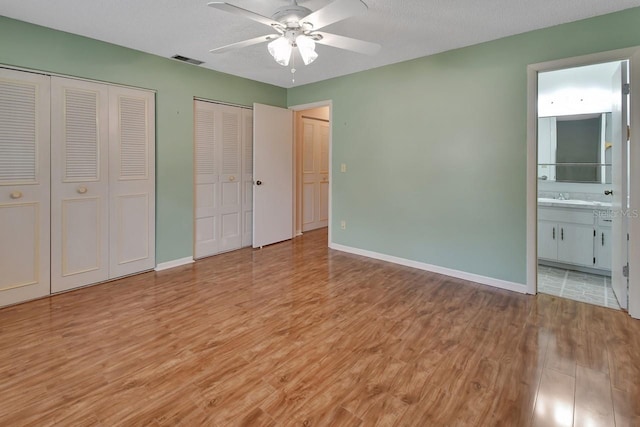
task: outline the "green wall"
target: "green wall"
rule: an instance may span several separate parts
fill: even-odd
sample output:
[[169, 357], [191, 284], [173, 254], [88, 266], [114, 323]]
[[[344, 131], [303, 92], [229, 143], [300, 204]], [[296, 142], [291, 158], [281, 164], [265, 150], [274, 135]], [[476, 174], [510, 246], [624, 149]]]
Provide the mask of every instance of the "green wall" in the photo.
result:
[[251, 105], [256, 102], [286, 107], [286, 89], [240, 78], [106, 43], [6, 18], [0, 16], [0, 64], [10, 65], [102, 81], [157, 90], [156, 104], [157, 220], [157, 263], [192, 256], [193, 214], [193, 98], [198, 97], [243, 105]]
[[[333, 100], [333, 224], [332, 235], [335, 243], [522, 284], [526, 283], [526, 150], [527, 64], [640, 45], [640, 7], [626, 11], [519, 35], [288, 90], [288, 105], [292, 106], [329, 99]], [[348, 172], [340, 173], [340, 163], [348, 164]], [[341, 230], [339, 224], [342, 219], [347, 220], [347, 230]]]

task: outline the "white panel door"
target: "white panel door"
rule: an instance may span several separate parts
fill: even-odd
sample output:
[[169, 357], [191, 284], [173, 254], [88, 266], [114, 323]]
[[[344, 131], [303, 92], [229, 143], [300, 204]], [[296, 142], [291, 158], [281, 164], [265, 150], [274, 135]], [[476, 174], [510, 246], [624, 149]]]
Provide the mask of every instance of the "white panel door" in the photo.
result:
[[119, 277], [155, 268], [155, 101], [153, 93], [141, 90], [109, 86], [109, 125], [110, 129], [109, 148], [109, 278]]
[[253, 111], [248, 109], [242, 109], [242, 172], [243, 170], [242, 180], [242, 247], [252, 246], [253, 210]]
[[253, 175], [255, 182], [253, 198], [253, 247], [260, 247], [293, 238], [293, 112], [287, 109], [259, 104], [255, 103], [254, 108], [254, 171]]
[[324, 227], [328, 225], [329, 151], [329, 124], [325, 121], [307, 118], [303, 118], [302, 123], [303, 128], [302, 149], [302, 173], [303, 177], [302, 200], [302, 222], [303, 232]]
[[50, 174], [50, 77], [34, 74], [0, 69], [0, 307], [44, 296], [50, 293], [49, 247], [50, 243], [49, 216]]
[[626, 309], [628, 300], [628, 283], [627, 278], [623, 276], [622, 269], [627, 263], [627, 215], [622, 215], [628, 208], [627, 167], [627, 149], [628, 139], [627, 128], [628, 124], [627, 103], [628, 96], [623, 93], [623, 85], [627, 80], [627, 69], [625, 63], [621, 63], [612, 77], [612, 162], [611, 170], [612, 176], [612, 209], [614, 213], [612, 225], [612, 287], [621, 308]]
[[61, 78], [53, 77], [51, 93], [52, 116], [51, 159], [51, 292], [58, 292], [105, 280], [109, 278], [108, 253], [109, 246], [108, 235], [108, 141], [109, 137], [108, 116], [108, 90], [106, 85]]

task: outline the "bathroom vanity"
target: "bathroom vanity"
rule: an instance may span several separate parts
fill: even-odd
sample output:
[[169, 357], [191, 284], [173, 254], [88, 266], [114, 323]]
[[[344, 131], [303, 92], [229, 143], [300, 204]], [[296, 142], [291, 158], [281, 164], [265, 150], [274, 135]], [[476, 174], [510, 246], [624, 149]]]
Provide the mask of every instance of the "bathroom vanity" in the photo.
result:
[[540, 262], [552, 265], [609, 275], [611, 270], [611, 229], [612, 221], [611, 204], [604, 202], [576, 200], [565, 200], [538, 198], [538, 257]]

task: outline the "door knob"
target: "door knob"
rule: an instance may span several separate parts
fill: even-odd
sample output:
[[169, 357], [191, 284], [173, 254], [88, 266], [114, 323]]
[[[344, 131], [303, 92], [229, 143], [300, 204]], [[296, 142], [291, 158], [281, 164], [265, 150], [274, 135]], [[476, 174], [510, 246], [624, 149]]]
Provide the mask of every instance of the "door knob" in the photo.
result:
[[82, 194], [83, 194], [87, 193], [88, 189], [84, 186], [79, 186], [77, 189], [77, 193]]
[[256, 180], [256, 185], [260, 186], [261, 184], [262, 186], [262, 181], [258, 180], [257, 182]]
[[606, 195], [611, 195], [613, 194], [613, 190], [605, 190], [604, 193]]
[[230, 182], [234, 182], [235, 180], [235, 176], [230, 176], [229, 179]]
[[10, 195], [11, 199], [18, 199], [22, 197], [23, 196], [22, 192], [18, 191], [13, 191], [15, 192], [11, 192]]

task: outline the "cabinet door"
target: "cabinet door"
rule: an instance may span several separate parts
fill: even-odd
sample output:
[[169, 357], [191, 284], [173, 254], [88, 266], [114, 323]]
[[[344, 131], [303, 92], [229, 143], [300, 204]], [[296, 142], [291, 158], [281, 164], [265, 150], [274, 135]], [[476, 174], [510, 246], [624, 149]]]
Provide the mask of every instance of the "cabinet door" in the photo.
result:
[[558, 256], [558, 241], [559, 237], [557, 224], [552, 222], [542, 221], [538, 221], [538, 257], [543, 259], [552, 260], [557, 260]]
[[596, 263], [597, 267], [602, 269], [611, 270], [612, 262], [612, 250], [611, 239], [612, 235], [611, 228], [599, 228], [596, 237], [595, 245], [596, 249]]
[[108, 115], [108, 89], [105, 85], [77, 80], [53, 77], [51, 92], [52, 118], [51, 131], [51, 288], [53, 293], [107, 280], [109, 276], [108, 255], [109, 248], [108, 235], [108, 142], [109, 138]]
[[561, 223], [557, 226], [560, 228], [560, 239], [558, 242], [558, 261], [573, 264], [592, 267], [594, 266], [593, 257], [594, 259], [594, 230], [593, 226], [573, 224], [565, 224]]
[[109, 149], [109, 279], [152, 269], [155, 265], [155, 127], [154, 94], [147, 91], [111, 86], [109, 90], [109, 118], [110, 124]]
[[49, 198], [50, 194], [50, 78], [36, 74], [0, 69], [0, 307], [44, 296], [50, 293], [50, 272], [49, 268], [50, 232]]

